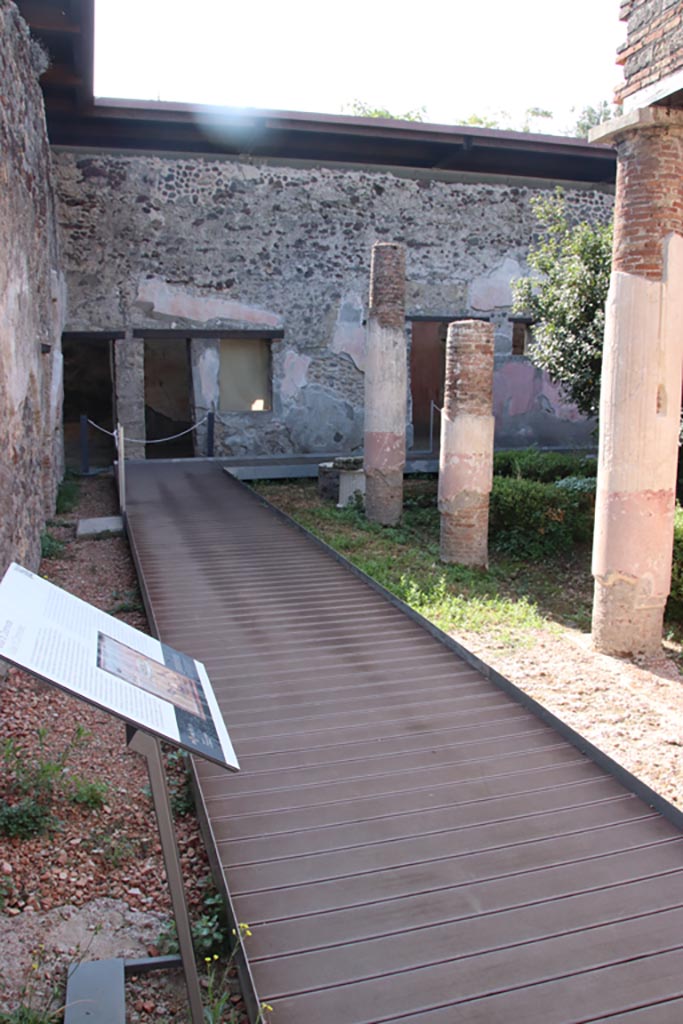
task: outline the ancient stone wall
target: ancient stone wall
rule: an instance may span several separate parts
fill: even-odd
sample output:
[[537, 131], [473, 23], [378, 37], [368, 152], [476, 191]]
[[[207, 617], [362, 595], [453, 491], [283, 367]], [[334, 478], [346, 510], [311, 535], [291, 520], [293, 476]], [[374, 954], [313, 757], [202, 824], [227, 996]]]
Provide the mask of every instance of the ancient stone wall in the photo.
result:
[[[264, 409], [220, 410], [216, 426], [216, 454], [354, 450], [362, 446], [365, 343], [370, 251], [376, 241], [395, 241], [405, 245], [407, 257], [406, 311], [408, 316], [489, 316], [494, 324], [497, 356], [496, 401], [507, 443], [591, 444], [591, 430], [559, 397], [552, 385], [524, 359], [511, 356], [510, 280], [526, 272], [525, 257], [536, 225], [529, 201], [536, 191], [529, 183], [485, 183], [445, 176], [438, 180], [377, 170], [279, 166], [234, 160], [87, 153], [62, 150], [55, 153], [61, 225], [69, 287], [69, 329], [163, 328], [200, 330], [247, 329], [285, 333], [271, 344], [272, 388]], [[220, 341], [209, 337], [192, 343], [193, 412], [198, 420], [219, 399]], [[610, 215], [613, 198], [606, 191], [568, 189], [568, 203], [573, 217], [600, 220]]]
[[61, 429], [62, 387], [61, 333], [65, 309], [64, 284], [59, 274], [56, 225], [50, 183], [50, 153], [47, 142], [42, 97], [34, 64], [35, 54], [25, 24], [10, 0], [0, 0], [0, 233], [0, 471], [0, 574], [12, 559], [36, 569], [40, 554], [40, 534], [48, 514], [52, 514], [57, 484], [63, 472]]
[[633, 94], [664, 79], [683, 68], [683, 2], [679, 0], [621, 0], [620, 19], [627, 22], [627, 40], [619, 50], [618, 63], [623, 64], [625, 83], [617, 93], [622, 101]]

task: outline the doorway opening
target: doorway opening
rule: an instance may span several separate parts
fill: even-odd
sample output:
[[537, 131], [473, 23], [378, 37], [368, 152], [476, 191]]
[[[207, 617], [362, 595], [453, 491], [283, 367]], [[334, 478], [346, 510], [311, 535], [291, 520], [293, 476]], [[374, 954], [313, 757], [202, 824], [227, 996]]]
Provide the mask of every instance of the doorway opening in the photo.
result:
[[190, 348], [188, 340], [184, 338], [144, 340], [145, 390], [145, 415], [146, 435], [147, 441], [160, 441], [164, 438], [175, 437], [171, 441], [147, 445], [146, 458], [185, 458], [194, 456], [194, 432], [186, 433], [179, 437], [173, 436], [187, 430], [192, 426]]
[[[72, 338], [65, 335], [62, 340], [64, 383], [64, 395], [63, 410], [65, 457], [66, 467], [77, 471], [81, 465], [80, 430], [80, 416], [84, 415], [107, 431], [113, 431], [113, 398], [112, 343], [110, 339], [95, 336]], [[115, 458], [114, 438], [91, 426], [88, 431], [88, 454], [90, 466], [97, 469], [111, 466]]]
[[412, 320], [411, 332], [410, 370], [413, 432], [413, 450], [418, 451], [436, 450], [439, 442], [440, 418], [439, 411], [443, 405], [445, 370], [445, 353], [448, 324], [452, 318], [443, 318], [436, 320]]

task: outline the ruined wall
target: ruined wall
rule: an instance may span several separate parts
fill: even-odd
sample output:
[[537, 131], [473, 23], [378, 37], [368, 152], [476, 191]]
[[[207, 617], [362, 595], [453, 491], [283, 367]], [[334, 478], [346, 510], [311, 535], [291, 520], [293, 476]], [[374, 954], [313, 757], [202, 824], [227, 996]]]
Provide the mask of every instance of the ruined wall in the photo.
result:
[[40, 534], [47, 515], [52, 514], [57, 483], [63, 472], [61, 432], [62, 371], [61, 336], [65, 305], [63, 283], [59, 275], [56, 227], [50, 183], [50, 152], [47, 144], [42, 97], [34, 64], [35, 56], [25, 24], [10, 0], [0, 0], [0, 233], [0, 465], [0, 574], [13, 559], [35, 569], [40, 557]]
[[622, 101], [637, 92], [659, 82], [683, 68], [683, 0], [621, 0], [620, 19], [627, 22], [627, 40], [619, 49], [618, 63], [623, 64], [625, 83], [618, 91], [618, 97]]
[[[218, 329], [241, 328], [284, 329], [284, 338], [272, 343], [272, 410], [265, 412], [223, 412], [216, 425], [217, 454], [358, 449], [362, 444], [365, 328], [371, 246], [379, 240], [404, 243], [407, 255], [407, 316], [491, 316], [496, 330], [497, 396], [506, 443], [590, 443], [590, 428], [558, 398], [556, 390], [525, 361], [511, 356], [510, 279], [525, 273], [525, 256], [536, 225], [529, 202], [535, 190], [523, 184], [494, 184], [404, 176], [377, 170], [277, 166], [227, 160], [58, 151], [54, 154], [69, 288], [68, 328], [78, 330], [131, 328]], [[194, 414], [199, 418], [218, 397], [221, 347], [216, 339], [196, 339], [192, 345]], [[591, 219], [609, 216], [613, 199], [606, 193], [578, 188], [568, 192], [568, 203], [574, 217]], [[512, 414], [507, 380], [523, 378], [523, 394]], [[520, 369], [510, 375], [505, 368], [510, 361]]]

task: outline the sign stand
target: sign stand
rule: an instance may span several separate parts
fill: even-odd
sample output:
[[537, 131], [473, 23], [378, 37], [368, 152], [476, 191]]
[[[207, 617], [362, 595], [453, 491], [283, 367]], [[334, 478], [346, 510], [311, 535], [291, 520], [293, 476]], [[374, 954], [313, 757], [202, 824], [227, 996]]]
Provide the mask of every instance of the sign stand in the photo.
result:
[[[191, 927], [186, 902], [182, 873], [159, 739], [142, 730], [127, 725], [127, 746], [146, 757], [151, 790], [155, 810], [175, 921], [179, 948], [184, 970], [192, 1024], [201, 1024], [204, 1019], [201, 992], [192, 941]], [[150, 958], [149, 967], [154, 968], [154, 958]], [[162, 962], [158, 966], [167, 966]]]

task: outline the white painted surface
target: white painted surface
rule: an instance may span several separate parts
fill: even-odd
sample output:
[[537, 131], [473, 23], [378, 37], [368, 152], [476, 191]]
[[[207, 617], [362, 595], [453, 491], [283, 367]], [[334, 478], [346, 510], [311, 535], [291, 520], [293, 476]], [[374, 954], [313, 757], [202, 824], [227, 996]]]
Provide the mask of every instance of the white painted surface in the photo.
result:
[[283, 400], [287, 400], [296, 397], [300, 389], [307, 384], [307, 372], [311, 362], [311, 358], [292, 349], [287, 349], [282, 359], [282, 375], [280, 383], [280, 395]]
[[213, 320], [227, 320], [267, 327], [282, 327], [282, 316], [271, 311], [235, 301], [214, 296], [204, 296], [192, 294], [185, 290], [168, 284], [162, 278], [148, 278], [139, 283], [136, 301], [136, 306], [145, 307], [149, 315], [157, 314], [169, 317], [176, 317], [202, 323], [206, 323]]
[[496, 309], [509, 307], [512, 303], [512, 297], [511, 280], [523, 276], [523, 271], [518, 261], [507, 256], [501, 264], [488, 274], [478, 276], [472, 280], [469, 290], [469, 303], [472, 309], [482, 311], [488, 311]]
[[406, 337], [403, 329], [381, 327], [373, 316], [369, 318], [367, 330], [367, 355], [365, 389], [365, 433], [405, 434], [406, 425], [407, 401], [407, 368]]

